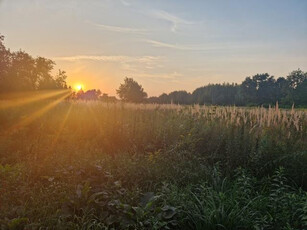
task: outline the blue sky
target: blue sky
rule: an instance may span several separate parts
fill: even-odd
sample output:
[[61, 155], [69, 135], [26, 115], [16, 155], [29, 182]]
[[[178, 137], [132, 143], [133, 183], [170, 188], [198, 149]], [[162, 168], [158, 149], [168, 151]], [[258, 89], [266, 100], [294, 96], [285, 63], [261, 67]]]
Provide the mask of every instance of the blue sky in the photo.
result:
[[57, 67], [67, 71], [70, 85], [82, 83], [88, 88], [99, 88], [103, 91], [113, 95], [125, 76], [132, 77], [142, 84], [149, 95], [158, 95], [164, 92], [183, 89], [191, 91], [198, 87], [209, 83], [240, 82], [247, 76], [267, 72], [277, 77], [287, 75], [290, 71], [300, 68], [307, 72], [307, 0], [275, 0], [265, 1], [227, 0], [204, 1], [160, 0], [151, 1], [139, 0], [94, 0], [90, 1], [74, 0], [0, 0], [0, 33], [6, 36], [5, 44], [13, 50], [23, 49], [35, 56], [44, 56], [56, 61]]

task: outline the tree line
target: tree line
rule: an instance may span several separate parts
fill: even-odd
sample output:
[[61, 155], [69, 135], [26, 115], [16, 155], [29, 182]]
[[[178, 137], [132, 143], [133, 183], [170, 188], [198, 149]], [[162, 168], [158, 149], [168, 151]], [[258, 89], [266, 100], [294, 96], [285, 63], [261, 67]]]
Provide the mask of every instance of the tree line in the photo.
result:
[[301, 107], [307, 107], [307, 73], [299, 69], [293, 71], [286, 77], [280, 77], [276, 79], [267, 73], [261, 74], [257, 74], [251, 77], [247, 77], [241, 84], [230, 83], [216, 84], [210, 84], [196, 89], [191, 93], [183, 90], [179, 91], [174, 91], [168, 94], [164, 93], [157, 97], [151, 97], [147, 98], [147, 94], [144, 90], [143, 87], [131, 78], [125, 78], [124, 83], [120, 85], [117, 93], [122, 100], [136, 103], [141, 102], [148, 103], [169, 104], [167, 103], [182, 104], [198, 104], [202, 105], [206, 104], [215, 105], [227, 105], [250, 106], [266, 106], [274, 104], [277, 102], [284, 107], [291, 106], [294, 104]]
[[[230, 83], [216, 84], [210, 84], [196, 89], [191, 93], [183, 90], [179, 91], [174, 91], [168, 94], [164, 93], [157, 97], [148, 97], [142, 86], [136, 82], [133, 78], [125, 78], [123, 82], [116, 91], [121, 101], [137, 103], [152, 103], [165, 104], [169, 103], [180, 104], [197, 104], [254, 106], [274, 104], [277, 102], [281, 105], [286, 107], [294, 104], [299, 107], [307, 107], [307, 73], [299, 69], [293, 71], [286, 77], [280, 77], [276, 79], [267, 73], [261, 74], [257, 74], [251, 77], [247, 77], [241, 84]], [[0, 93], [7, 92], [36, 90], [51, 89], [68, 89], [66, 81], [67, 77], [65, 71], [59, 70], [56, 75], [51, 74], [55, 64], [52, 60], [41, 57], [34, 58], [29, 54], [24, 51], [11, 52], [3, 43], [4, 37], [0, 35]], [[91, 89], [85, 92], [81, 90], [77, 92], [73, 92], [70, 98], [85, 100], [91, 100], [116, 101], [117, 99], [104, 94], [99, 90]]]
[[11, 52], [10, 49], [6, 48], [3, 42], [4, 38], [1, 34], [0, 37], [0, 93], [6, 92], [25, 91], [37, 90], [52, 89], [67, 89], [66, 79], [67, 77], [65, 71], [58, 70], [58, 73], [55, 75], [51, 74], [55, 64], [52, 60], [42, 57], [33, 58], [31, 55], [24, 51], [20, 50], [15, 52]]
[[251, 77], [247, 77], [241, 84], [230, 83], [216, 84], [211, 84], [196, 89], [191, 93], [184, 91], [174, 91], [168, 94], [163, 94], [158, 97], [151, 97], [145, 100], [151, 103], [164, 103], [187, 104], [198, 104], [227, 105], [250, 106], [254, 106], [274, 104], [277, 102], [281, 105], [286, 106], [290, 106], [294, 104], [297, 106], [307, 107], [307, 73], [299, 69], [294, 71], [293, 71], [286, 77], [280, 77], [276, 79], [267, 73], [261, 74], [257, 74]]
[[115, 96], [108, 96], [108, 94], [107, 93], [103, 93], [98, 89], [92, 89], [85, 91], [84, 91], [81, 89], [76, 92], [72, 92], [71, 96], [70, 94], [70, 99], [77, 100], [87, 100], [85, 101], [92, 100], [99, 100], [105, 102], [116, 102], [117, 100]]

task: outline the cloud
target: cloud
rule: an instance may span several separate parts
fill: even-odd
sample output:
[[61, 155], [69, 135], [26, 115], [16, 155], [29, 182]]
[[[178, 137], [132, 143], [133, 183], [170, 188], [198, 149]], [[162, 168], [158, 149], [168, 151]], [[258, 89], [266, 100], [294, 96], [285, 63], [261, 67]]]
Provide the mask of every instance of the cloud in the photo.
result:
[[124, 56], [101, 56], [83, 55], [77, 55], [75, 56], [70, 56], [56, 57], [52, 58], [55, 60], [66, 61], [78, 61], [83, 60], [100, 61], [121, 61], [126, 59], [128, 57]]
[[103, 30], [114, 32], [123, 33], [131, 33], [142, 34], [146, 34], [148, 31], [144, 29], [133, 28], [131, 27], [126, 27], [114, 26], [101, 24], [95, 23], [88, 21], [87, 22]]
[[184, 76], [182, 74], [175, 71], [176, 72], [166, 73], [155, 74], [141, 73], [137, 73], [133, 75], [133, 76], [141, 78], [159, 79], [163, 79], [175, 81], [179, 78]]
[[68, 61], [72, 62], [79, 61], [96, 61], [107, 62], [116, 63], [116, 64], [121, 66], [122, 69], [132, 72], [141, 69], [139, 68], [147, 70], [159, 68], [162, 66], [161, 64], [164, 59], [164, 57], [158, 56], [111, 56], [95, 55], [97, 56], [91, 55], [77, 55], [75, 56], [71, 56], [53, 57], [52, 59], [56, 61]]
[[136, 73], [142, 72], [142, 73], [150, 71], [154, 71], [163, 67], [164, 59], [166, 58], [159, 56], [111, 56], [95, 55], [97, 56], [91, 55], [78, 55], [74, 56], [70, 56], [54, 57], [52, 59], [56, 61], [61, 61], [76, 62], [80, 65], [82, 65], [82, 61], [90, 61], [110, 63], [115, 65], [117, 69], [120, 69], [126, 73], [124, 74], [130, 74], [134, 75]]
[[208, 51], [213, 50], [222, 49], [222, 47], [217, 47], [209, 46], [211, 47], [206, 47], [202, 45], [191, 45], [193, 46], [177, 44], [166, 43], [158, 41], [152, 40], [146, 40], [146, 42], [151, 44], [151, 45], [155, 47], [166, 48], [174, 49], [178, 50], [193, 51]]
[[171, 29], [172, 32], [176, 32], [178, 27], [180, 24], [189, 25], [194, 24], [194, 22], [185, 20], [169, 13], [165, 11], [161, 10], [157, 10], [153, 12], [153, 14], [156, 18], [168, 21], [169, 22], [172, 24]]
[[161, 59], [161, 57], [153, 56], [140, 56], [136, 57], [132, 56], [122, 56], [118, 55], [114, 56], [94, 55], [78, 55], [74, 56], [70, 56], [54, 57], [53, 60], [70, 61], [88, 60], [95, 61], [115, 62], [137, 62], [146, 64], [155, 62]]
[[129, 2], [125, 0], [121, 0], [121, 3], [126, 6], [130, 6], [132, 4], [130, 3]]
[[[150, 44], [154, 47], [165, 48], [180, 50], [189, 51], [201, 51], [208, 52], [217, 51], [221, 51], [233, 49], [244, 49], [252, 47], [250, 46], [252, 45], [241, 44], [221, 43], [209, 43], [205, 45], [205, 44], [186, 45], [178, 44], [167, 43], [154, 40], [146, 40], [144, 41]], [[255, 46], [256, 49], [259, 46]]]
[[152, 40], [146, 40], [146, 42], [151, 44], [151, 45], [155, 47], [168, 48], [172, 49], [185, 50], [194, 50], [190, 47], [181, 45], [166, 43], [158, 41]]

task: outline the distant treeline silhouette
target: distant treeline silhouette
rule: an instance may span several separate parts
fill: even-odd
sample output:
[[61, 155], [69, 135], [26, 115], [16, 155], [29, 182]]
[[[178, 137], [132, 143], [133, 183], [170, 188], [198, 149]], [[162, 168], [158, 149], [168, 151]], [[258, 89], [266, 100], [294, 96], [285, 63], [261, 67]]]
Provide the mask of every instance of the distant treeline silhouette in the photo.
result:
[[[261, 74], [257, 74], [251, 77], [247, 77], [241, 84], [228, 83], [218, 84], [211, 84], [198, 88], [191, 93], [184, 91], [175, 91], [168, 94], [164, 93], [158, 97], [151, 97], [147, 98], [147, 94], [141, 86], [131, 78], [126, 78], [117, 91], [118, 95], [122, 101], [138, 103], [154, 103], [165, 104], [169, 103], [180, 104], [196, 104], [254, 106], [266, 106], [274, 104], [277, 102], [282, 106], [286, 107], [295, 104], [296, 107], [307, 107], [307, 73], [299, 69], [293, 71], [286, 77], [280, 77], [276, 79], [267, 73]], [[0, 35], [0, 93], [7, 92], [36, 90], [51, 89], [63, 89], [68, 88], [66, 82], [66, 75], [64, 71], [59, 70], [55, 77], [51, 73], [55, 64], [52, 60], [41, 57], [34, 58], [24, 51], [12, 52], [3, 45], [4, 37]], [[74, 99], [89, 100], [99, 100], [116, 102], [117, 98], [102, 94], [100, 90], [91, 89], [86, 91], [73, 92], [70, 98]]]
[[92, 89], [85, 91], [83, 91], [82, 89], [77, 92], [72, 92], [70, 99], [79, 100], [87, 100], [85, 101], [92, 100], [100, 100], [104, 102], [116, 102], [117, 100], [115, 96], [108, 96], [108, 94], [104, 93], [103, 93], [98, 89]]
[[187, 104], [198, 104], [227, 105], [250, 106], [254, 106], [274, 104], [278, 101], [280, 105], [287, 106], [295, 105], [305, 107], [307, 106], [307, 72], [304, 72], [299, 69], [291, 72], [286, 78], [280, 77], [277, 79], [267, 73], [263, 74], [258, 74], [252, 77], [248, 77], [240, 84], [231, 84], [227, 83], [221, 84], [211, 84], [198, 88], [191, 93], [184, 91], [175, 91], [168, 94], [163, 94], [158, 97], [151, 97], [147, 99], [147, 102], [152, 103], [164, 103]]
[[0, 35], [0, 93], [6, 92], [23, 91], [37, 90], [50, 89], [63, 89], [67, 88], [66, 79], [66, 75], [64, 71], [59, 70], [57, 75], [53, 76], [51, 72], [53, 69], [55, 64], [52, 60], [41, 57], [34, 58], [30, 55], [24, 51], [18, 50], [20, 51], [12, 52], [6, 48], [3, 43], [4, 37]]

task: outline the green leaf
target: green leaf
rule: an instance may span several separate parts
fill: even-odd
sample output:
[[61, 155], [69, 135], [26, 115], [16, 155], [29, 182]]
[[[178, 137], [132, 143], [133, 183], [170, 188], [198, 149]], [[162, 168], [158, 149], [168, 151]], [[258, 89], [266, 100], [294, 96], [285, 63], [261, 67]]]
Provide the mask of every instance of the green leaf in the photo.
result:
[[162, 217], [165, 219], [171, 219], [177, 212], [176, 213], [176, 208], [171, 206], [166, 205], [166, 207], [165, 205], [162, 209], [163, 213]]
[[145, 207], [150, 200], [154, 198], [154, 193], [152, 192], [148, 192], [144, 194], [140, 201], [141, 206], [144, 207]]
[[8, 225], [8, 228], [11, 230], [17, 230], [21, 229], [20, 230], [24, 229], [25, 225], [29, 222], [29, 219], [27, 218], [15, 218], [13, 219], [12, 219]]

